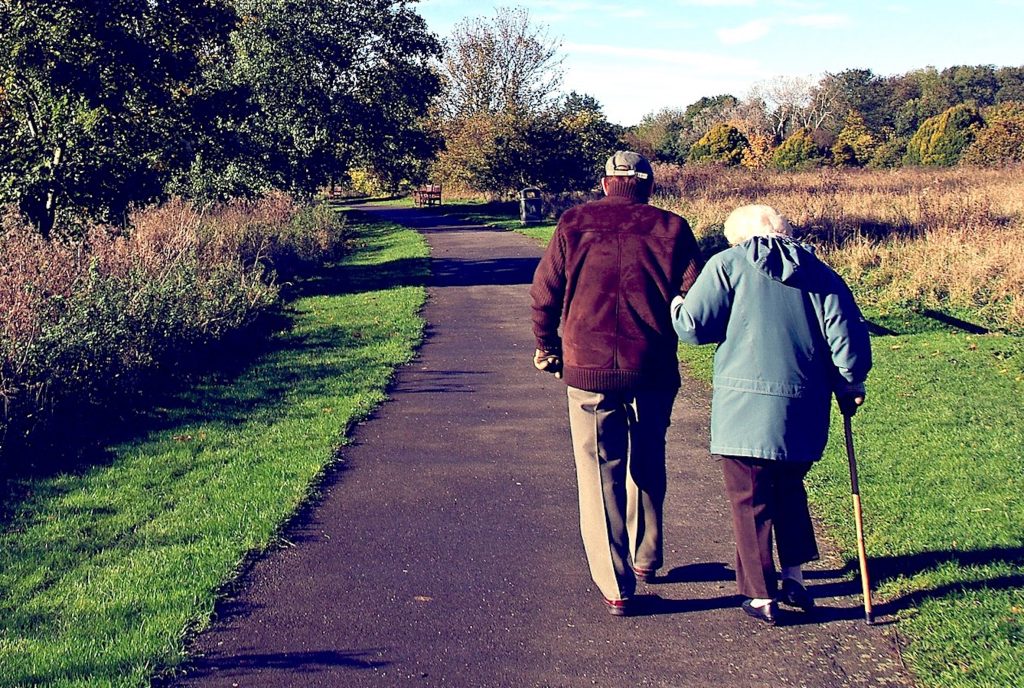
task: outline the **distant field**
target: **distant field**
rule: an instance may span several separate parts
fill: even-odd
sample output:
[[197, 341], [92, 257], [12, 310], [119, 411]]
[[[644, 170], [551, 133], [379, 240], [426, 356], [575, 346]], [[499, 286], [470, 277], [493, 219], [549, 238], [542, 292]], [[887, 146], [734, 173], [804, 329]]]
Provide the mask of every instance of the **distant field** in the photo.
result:
[[[1019, 170], [980, 173], [953, 171], [931, 173], [913, 171], [840, 175], [832, 172], [756, 178], [757, 185], [743, 189], [744, 175], [704, 180], [707, 185], [685, 197], [661, 196], [655, 202], [682, 212], [709, 246], [731, 208], [746, 202], [769, 202], [792, 214], [797, 226], [808, 229], [823, 255], [847, 276], [869, 318], [890, 334], [872, 338], [876, 364], [868, 383], [869, 402], [854, 420], [869, 551], [879, 613], [896, 613], [904, 656], [922, 686], [937, 688], [987, 688], [1024, 685], [1024, 412], [1024, 339], [1020, 317], [1022, 291], [1010, 293], [1024, 259], [1021, 253], [1024, 177]], [[828, 453], [807, 480], [816, 512], [854, 573], [856, 556], [846, 460], [839, 423], [834, 423]], [[713, 347], [681, 347], [682, 360], [692, 376], [709, 381]], [[948, 281], [954, 275], [985, 278], [978, 291], [951, 293]], [[872, 236], [856, 221], [885, 225]], [[1006, 331], [979, 335], [975, 322]], [[548, 226], [538, 239], [545, 242], [553, 230]]]
[[710, 241], [720, 234], [723, 221], [733, 208], [746, 203], [767, 203], [778, 208], [817, 245], [831, 264], [857, 285], [862, 303], [893, 311], [929, 308], [962, 313], [990, 328], [1024, 332], [1024, 166], [993, 170], [969, 169], [823, 170], [793, 174], [771, 174], [764, 171], [658, 166], [659, 192], [654, 202], [687, 217], [698, 236]]

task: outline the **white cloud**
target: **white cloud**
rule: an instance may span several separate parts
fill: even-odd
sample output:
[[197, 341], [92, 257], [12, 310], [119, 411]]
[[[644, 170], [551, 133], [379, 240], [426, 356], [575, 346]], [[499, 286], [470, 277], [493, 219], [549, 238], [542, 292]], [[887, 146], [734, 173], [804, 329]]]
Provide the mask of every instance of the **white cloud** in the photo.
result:
[[809, 2], [802, 0], [773, 0], [773, 4], [780, 7], [802, 11], [816, 11], [824, 8], [824, 3], [818, 2]]
[[847, 15], [837, 14], [817, 14], [783, 18], [764, 18], [753, 20], [736, 27], [718, 29], [715, 33], [722, 43], [728, 45], [734, 45], [753, 42], [762, 39], [779, 26], [796, 26], [823, 29], [841, 28], [850, 25], [851, 21]]
[[773, 21], [768, 19], [759, 19], [748, 22], [737, 27], [719, 29], [715, 32], [721, 42], [727, 45], [732, 45], [751, 42], [758, 40], [771, 32], [773, 25]]
[[652, 16], [648, 10], [641, 8], [622, 8], [615, 6], [609, 6], [603, 9], [603, 11], [614, 17], [624, 19], [642, 19]]
[[590, 94], [605, 106], [605, 113], [611, 121], [626, 125], [635, 124], [646, 114], [668, 107], [684, 107], [704, 96], [727, 93], [742, 97], [754, 83], [770, 76], [757, 60], [709, 52], [651, 48], [637, 48], [591, 43], [570, 43], [565, 46], [568, 56], [563, 90]]
[[819, 15], [807, 15], [793, 18], [783, 21], [787, 24], [805, 27], [826, 28], [837, 28], [847, 26], [851, 23], [848, 15], [832, 14], [821, 14]]

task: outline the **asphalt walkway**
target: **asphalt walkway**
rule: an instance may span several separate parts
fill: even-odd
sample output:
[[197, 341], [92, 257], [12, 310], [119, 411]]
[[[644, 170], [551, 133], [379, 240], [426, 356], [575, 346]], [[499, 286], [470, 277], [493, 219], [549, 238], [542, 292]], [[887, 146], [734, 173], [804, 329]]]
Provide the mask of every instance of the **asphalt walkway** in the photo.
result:
[[239, 594], [221, 605], [213, 628], [196, 639], [194, 661], [177, 686], [310, 687], [456, 686], [469, 688], [606, 686], [729, 687], [796, 686], [817, 687], [911, 685], [897, 654], [891, 626], [865, 626], [857, 586], [827, 555], [807, 579], [823, 608], [813, 620], [792, 612], [784, 626], [768, 628], [742, 615], [733, 580], [731, 531], [718, 467], [707, 455], [708, 392], [701, 383], [686, 382], [676, 405], [669, 437], [669, 495], [666, 507], [666, 567], [654, 584], [640, 585], [648, 614], [629, 618], [610, 617], [589, 578], [578, 531], [576, 496], [563, 384], [533, 368], [528, 288], [541, 248], [531, 240], [511, 232], [452, 223], [436, 210], [374, 209], [376, 215], [417, 227], [431, 244], [433, 275], [426, 312], [428, 336], [415, 361], [400, 370], [387, 403], [356, 431], [341, 468], [328, 478], [322, 499], [285, 533], [292, 546], [272, 552], [245, 576]]

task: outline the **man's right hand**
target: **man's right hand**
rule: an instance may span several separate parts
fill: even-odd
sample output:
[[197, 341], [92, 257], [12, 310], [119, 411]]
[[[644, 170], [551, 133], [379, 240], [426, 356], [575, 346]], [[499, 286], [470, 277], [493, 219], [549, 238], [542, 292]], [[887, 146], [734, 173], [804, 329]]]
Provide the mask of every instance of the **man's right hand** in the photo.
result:
[[562, 362], [560, 354], [556, 352], [549, 352], [538, 349], [535, 352], [533, 360], [534, 365], [537, 369], [554, 374], [556, 378], [562, 378]]

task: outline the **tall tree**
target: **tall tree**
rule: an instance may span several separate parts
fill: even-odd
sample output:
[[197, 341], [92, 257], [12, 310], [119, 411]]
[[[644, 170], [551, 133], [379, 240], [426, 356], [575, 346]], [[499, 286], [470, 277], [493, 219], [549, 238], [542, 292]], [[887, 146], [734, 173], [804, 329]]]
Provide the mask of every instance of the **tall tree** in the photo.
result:
[[0, 154], [0, 201], [15, 202], [44, 235], [49, 234], [59, 216], [123, 223], [128, 207], [158, 198], [168, 177], [187, 153], [178, 145], [180, 131], [188, 126], [193, 89], [201, 78], [201, 65], [223, 50], [236, 17], [226, 0], [22, 0], [0, 4], [0, 126], [6, 143]]
[[757, 84], [751, 90], [750, 99], [763, 103], [763, 107], [771, 126], [771, 133], [776, 142], [780, 142], [795, 130], [804, 128], [808, 112], [814, 101], [814, 84], [806, 79], [798, 77], [778, 77], [771, 80]]
[[399, 158], [414, 150], [429, 150], [429, 138], [419, 125], [431, 99], [439, 91], [439, 80], [429, 61], [440, 54], [440, 44], [412, 8], [410, 0], [234, 0], [242, 21], [232, 40], [236, 54], [231, 78], [249, 92], [255, 116], [246, 117], [238, 134], [250, 143], [251, 164], [261, 165], [268, 183], [304, 195], [345, 174], [358, 159], [383, 166], [382, 153]]
[[549, 35], [546, 27], [532, 23], [528, 10], [521, 8], [500, 8], [492, 18], [480, 17], [465, 19], [456, 25], [446, 42], [442, 67], [445, 89], [442, 101], [443, 115], [450, 120], [484, 113], [517, 116], [524, 116], [542, 111], [555, 100], [561, 86], [563, 75], [559, 40]]
[[526, 184], [540, 184], [555, 192], [574, 187], [575, 173], [560, 177], [552, 170], [565, 170], [572, 160], [589, 170], [593, 163], [581, 161], [579, 148], [588, 145], [586, 138], [607, 123], [593, 98], [574, 94], [564, 102], [572, 112], [563, 111], [560, 96], [563, 57], [559, 53], [560, 42], [549, 35], [546, 26], [533, 23], [526, 9], [498, 9], [493, 17], [468, 18], [459, 23], [445, 43], [441, 72], [444, 89], [434, 116], [447, 144], [435, 167], [435, 174], [449, 183], [461, 184], [482, 192], [506, 194]]

